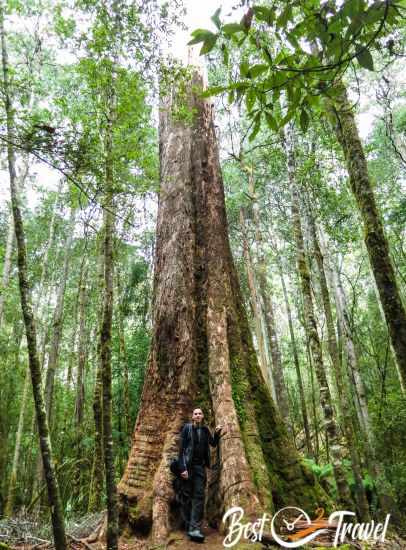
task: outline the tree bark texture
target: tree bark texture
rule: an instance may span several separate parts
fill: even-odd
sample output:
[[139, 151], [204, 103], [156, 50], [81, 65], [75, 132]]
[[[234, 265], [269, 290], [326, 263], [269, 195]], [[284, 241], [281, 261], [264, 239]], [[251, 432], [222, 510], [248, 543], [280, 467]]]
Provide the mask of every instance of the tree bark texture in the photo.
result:
[[154, 544], [163, 543], [177, 522], [172, 512], [173, 493], [168, 461], [178, 452], [179, 433], [183, 423], [189, 419], [194, 406], [201, 406], [210, 425], [221, 424], [225, 427], [220, 442], [220, 468], [216, 477], [212, 476], [215, 497], [208, 499], [208, 519], [216, 525], [226, 509], [237, 504], [245, 509], [247, 516], [258, 517], [259, 508], [269, 510], [293, 502], [311, 509], [325, 497], [313, 477], [301, 463], [272, 400], [256, 359], [228, 239], [224, 197], [211, 105], [191, 92], [192, 87], [202, 88], [201, 78], [196, 72], [187, 87], [187, 101], [194, 120], [183, 121], [176, 117], [176, 102], [180, 100], [175, 91], [163, 101], [160, 116], [161, 187], [159, 201], [154, 279], [153, 334], [148, 366], [128, 464], [119, 486], [122, 525], [150, 535]]
[[355, 197], [364, 227], [364, 238], [372, 269], [397, 362], [401, 385], [404, 394], [406, 391], [406, 311], [402, 301], [390, 255], [389, 246], [384, 230], [380, 214], [377, 207], [372, 183], [370, 179], [365, 155], [356, 124], [354, 113], [348, 100], [346, 90], [343, 85], [339, 84], [341, 93], [330, 107], [335, 116], [336, 123], [334, 127], [338, 141], [342, 146], [348, 169], [351, 189]]

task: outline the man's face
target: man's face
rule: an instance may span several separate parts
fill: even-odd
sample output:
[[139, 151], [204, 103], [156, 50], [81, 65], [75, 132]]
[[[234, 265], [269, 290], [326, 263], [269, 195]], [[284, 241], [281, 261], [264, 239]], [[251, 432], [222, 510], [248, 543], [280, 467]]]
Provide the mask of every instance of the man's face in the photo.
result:
[[198, 409], [194, 409], [192, 415], [192, 421], [196, 423], [201, 423], [204, 417], [203, 413], [201, 409], [197, 408]]

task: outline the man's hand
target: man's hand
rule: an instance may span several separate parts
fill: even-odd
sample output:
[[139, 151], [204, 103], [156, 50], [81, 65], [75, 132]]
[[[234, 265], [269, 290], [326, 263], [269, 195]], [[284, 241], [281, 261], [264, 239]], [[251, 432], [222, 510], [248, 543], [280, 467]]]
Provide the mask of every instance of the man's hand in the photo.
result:
[[186, 469], [183, 473], [182, 471], [181, 474], [180, 474], [182, 478], [187, 479], [188, 479], [188, 472]]

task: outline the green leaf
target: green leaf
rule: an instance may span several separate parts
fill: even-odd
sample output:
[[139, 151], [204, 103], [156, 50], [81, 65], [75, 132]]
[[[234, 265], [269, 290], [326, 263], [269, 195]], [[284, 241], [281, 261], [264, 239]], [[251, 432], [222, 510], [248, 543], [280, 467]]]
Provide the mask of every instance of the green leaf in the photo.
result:
[[190, 34], [194, 38], [190, 41], [189, 41], [187, 45], [193, 45], [201, 42], [205, 42], [208, 37], [212, 36], [216, 36], [210, 31], [203, 29], [197, 29]]
[[286, 125], [293, 117], [296, 111], [296, 106], [291, 106], [286, 114], [281, 121], [280, 126], [282, 127]]
[[262, 6], [254, 6], [253, 8], [254, 14], [257, 20], [267, 22], [265, 23], [271, 24], [273, 20], [274, 16], [273, 10], [269, 8]]
[[346, 1], [342, 8], [341, 8], [343, 15], [347, 16], [351, 18], [356, 17], [360, 12], [360, 4], [359, 0], [346, 0]]
[[360, 65], [365, 68], [371, 71], [374, 71], [374, 67], [373, 60], [371, 53], [366, 49], [360, 51], [360, 52], [356, 54], [356, 57]]
[[200, 55], [203, 55], [209, 53], [214, 47], [218, 38], [218, 35], [212, 34], [212, 35], [206, 38], [202, 47], [200, 51]]
[[291, 5], [288, 4], [288, 5], [277, 19], [277, 26], [280, 28], [285, 28], [292, 15], [292, 9]]
[[249, 136], [248, 138], [250, 142], [254, 140], [260, 129], [261, 123], [261, 112], [258, 112], [255, 117], [254, 122], [254, 126], [253, 130]]
[[309, 120], [310, 122], [309, 116], [306, 110], [304, 109], [302, 109], [300, 116], [300, 126], [304, 134], [307, 130], [309, 125]]
[[256, 100], [256, 96], [255, 91], [251, 88], [249, 89], [248, 90], [246, 96], [246, 104], [247, 110], [249, 113], [252, 109], [254, 105]]
[[248, 72], [248, 77], [253, 78], [255, 78], [269, 69], [269, 66], [266, 64], [256, 64], [251, 67]]
[[226, 45], [224, 44], [222, 44], [221, 48], [222, 52], [222, 56], [223, 62], [224, 65], [228, 66], [229, 60], [229, 51]]
[[217, 28], [218, 29], [220, 30], [221, 28], [221, 22], [219, 16], [221, 11], [221, 7], [219, 8], [218, 8], [214, 14], [211, 18], [211, 19]]
[[229, 89], [228, 88], [227, 86], [213, 86], [208, 88], [203, 92], [201, 93], [201, 97], [209, 97], [221, 94]]
[[246, 61], [242, 61], [239, 67], [241, 76], [243, 77], [247, 77], [248, 75], [249, 69], [249, 65]]
[[223, 25], [222, 30], [225, 34], [230, 36], [236, 33], [241, 31], [245, 32], [245, 29], [243, 25], [236, 23], [229, 23], [231, 24], [227, 24]]
[[269, 111], [265, 112], [266, 121], [269, 127], [272, 131], [277, 132], [279, 128], [278, 129], [278, 125], [274, 117]]

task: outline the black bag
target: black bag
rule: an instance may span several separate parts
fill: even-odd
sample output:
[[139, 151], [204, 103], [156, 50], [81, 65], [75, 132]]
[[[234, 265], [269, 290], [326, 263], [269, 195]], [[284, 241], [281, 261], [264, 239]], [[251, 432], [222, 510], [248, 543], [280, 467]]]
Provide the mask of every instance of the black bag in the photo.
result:
[[180, 468], [179, 459], [177, 458], [172, 458], [170, 462], [170, 470], [176, 477], [180, 476]]

